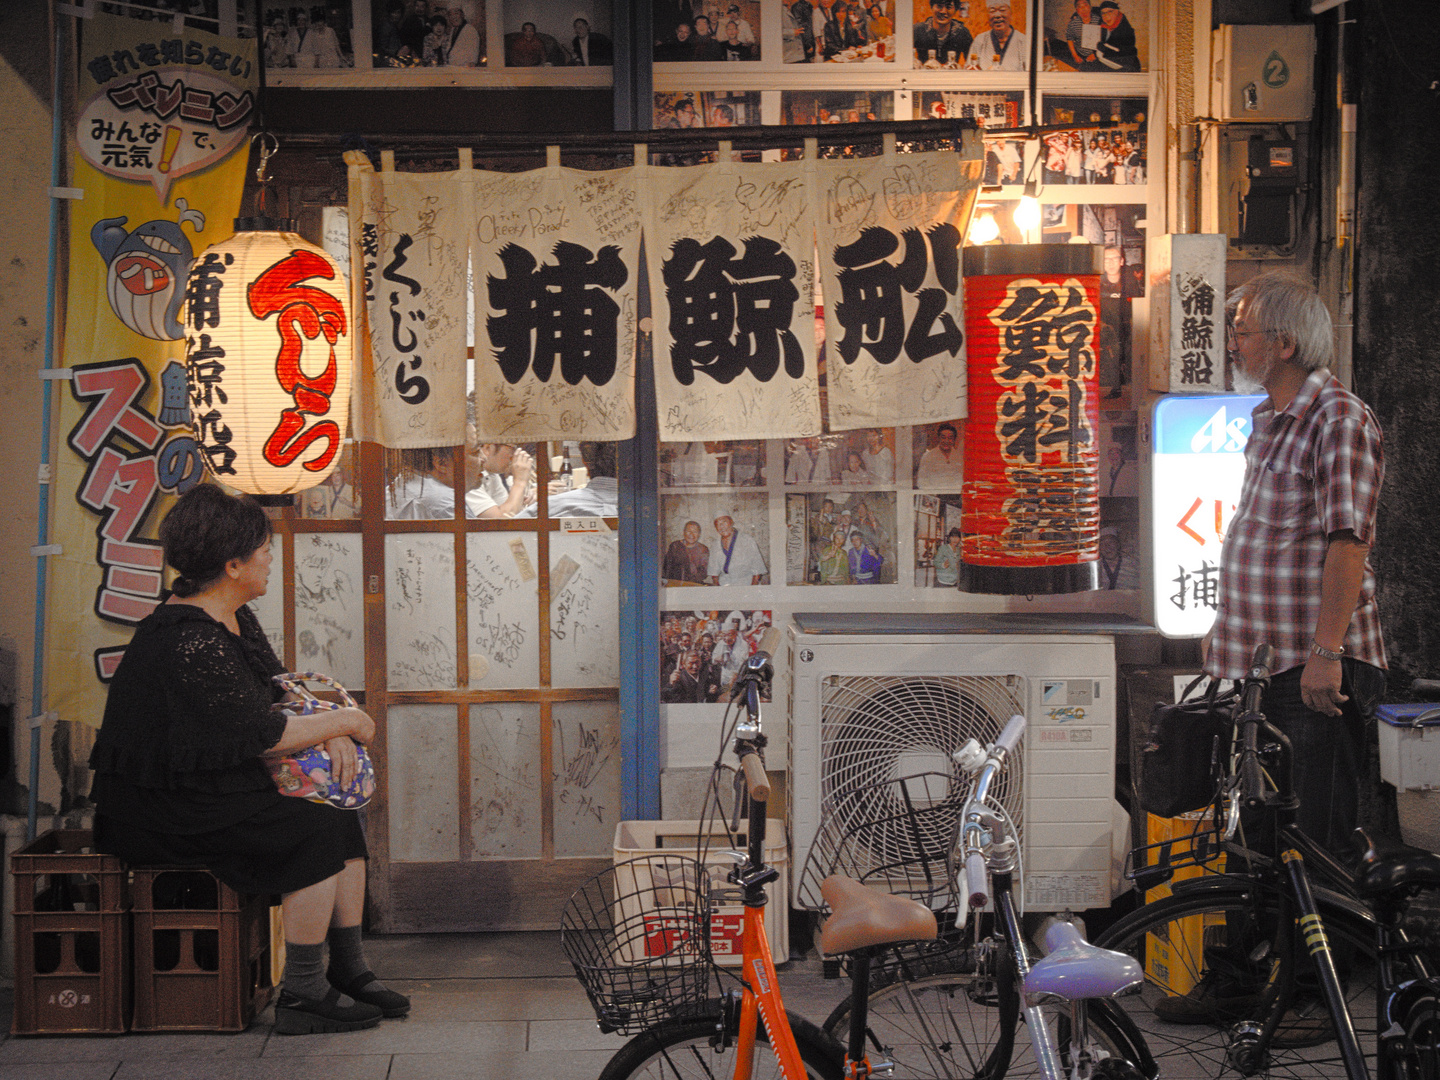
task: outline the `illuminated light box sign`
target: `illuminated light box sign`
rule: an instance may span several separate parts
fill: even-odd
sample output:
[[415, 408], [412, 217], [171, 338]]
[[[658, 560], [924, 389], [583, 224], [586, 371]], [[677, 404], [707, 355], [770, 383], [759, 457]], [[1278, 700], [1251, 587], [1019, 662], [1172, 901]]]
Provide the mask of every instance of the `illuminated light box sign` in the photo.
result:
[[1100, 248], [1092, 245], [988, 245], [964, 249], [969, 400], [965, 439], [960, 588], [968, 592], [1016, 595], [1070, 593], [1098, 588], [1098, 372]]
[[1164, 398], [1155, 405], [1153, 416], [1154, 448], [1152, 463], [1152, 598], [1157, 628], [1167, 637], [1201, 637], [1210, 629], [1216, 612], [1221, 543], [1240, 496], [1245, 468], [1244, 449], [1252, 428], [1251, 412], [1265, 399], [1264, 395], [1190, 395]]

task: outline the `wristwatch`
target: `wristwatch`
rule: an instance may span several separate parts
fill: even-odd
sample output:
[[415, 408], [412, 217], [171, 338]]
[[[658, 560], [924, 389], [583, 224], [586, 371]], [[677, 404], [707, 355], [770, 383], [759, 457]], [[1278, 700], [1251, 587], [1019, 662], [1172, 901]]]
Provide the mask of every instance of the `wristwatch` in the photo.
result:
[[1311, 652], [1315, 655], [1327, 660], [1334, 661], [1339, 661], [1344, 654], [1345, 650], [1343, 646], [1336, 650], [1331, 650], [1323, 647], [1317, 642], [1312, 640]]

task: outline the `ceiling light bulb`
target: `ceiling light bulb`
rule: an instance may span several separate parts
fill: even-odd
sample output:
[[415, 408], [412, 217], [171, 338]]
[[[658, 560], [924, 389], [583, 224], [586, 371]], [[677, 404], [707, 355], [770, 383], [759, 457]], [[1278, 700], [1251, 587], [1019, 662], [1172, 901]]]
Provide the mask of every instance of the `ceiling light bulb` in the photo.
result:
[[1041, 212], [1039, 200], [1032, 194], [1026, 194], [1020, 200], [1014, 212], [1013, 217], [1016, 226], [1023, 231], [1028, 232], [1039, 226], [1041, 219]]
[[979, 245], [991, 242], [998, 238], [1000, 234], [999, 227], [992, 212], [987, 212], [973, 219], [969, 232], [968, 242], [973, 245]]

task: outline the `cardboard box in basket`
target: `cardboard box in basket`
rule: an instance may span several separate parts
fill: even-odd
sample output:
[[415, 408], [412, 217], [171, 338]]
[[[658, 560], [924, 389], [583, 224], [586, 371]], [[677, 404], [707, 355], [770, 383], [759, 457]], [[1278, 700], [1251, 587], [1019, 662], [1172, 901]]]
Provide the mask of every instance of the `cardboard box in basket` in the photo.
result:
[[[1195, 915], [1176, 920], [1169, 925], [1170, 939], [1166, 940], [1156, 934], [1146, 934], [1145, 967], [1147, 978], [1153, 983], [1177, 995], [1187, 994], [1199, 980], [1202, 973], [1203, 948], [1207, 929], [1216, 926], [1224, 928], [1224, 916], [1217, 914]], [[1180, 860], [1192, 850], [1191, 837], [1198, 831], [1214, 837], [1207, 819], [1209, 812], [1208, 808], [1170, 819], [1148, 815], [1147, 846], [1171, 842], [1171, 860]], [[1146, 891], [1146, 903], [1171, 895], [1171, 884], [1191, 879], [1206, 873], [1223, 872], [1224, 860], [1222, 856], [1204, 866], [1187, 866], [1173, 871], [1171, 882]], [[1159, 863], [1158, 848], [1150, 851], [1150, 866]]]
[[[712, 958], [720, 966], [737, 966], [741, 963], [743, 906], [740, 888], [726, 879], [735, 861], [717, 856], [719, 851], [730, 850], [730, 840], [718, 822], [708, 839], [707, 871], [711, 899], [710, 942]], [[617, 824], [614, 842], [614, 859], [617, 864], [649, 855], [671, 855], [692, 859], [698, 858], [701, 822], [678, 820], [674, 821], [622, 821]], [[774, 963], [788, 961], [788, 858], [783, 820], [770, 819], [768, 823], [764, 860], [779, 871], [779, 878], [766, 887], [765, 927]], [[659, 903], [653, 920], [647, 920], [646, 951], [658, 956], [672, 946], [670, 928], [678, 923], [674, 908], [668, 914]], [[743, 845], [745, 839], [743, 831], [738, 841]]]

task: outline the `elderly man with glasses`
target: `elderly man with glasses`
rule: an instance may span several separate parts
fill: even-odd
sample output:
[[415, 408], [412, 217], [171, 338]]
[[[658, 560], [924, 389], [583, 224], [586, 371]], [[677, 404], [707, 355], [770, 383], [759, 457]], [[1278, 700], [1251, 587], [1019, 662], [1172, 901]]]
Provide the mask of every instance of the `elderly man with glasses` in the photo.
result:
[[1220, 557], [1218, 611], [1206, 645], [1205, 670], [1214, 677], [1231, 679], [1243, 676], [1256, 646], [1266, 642], [1276, 649], [1275, 674], [1261, 702], [1262, 712], [1293, 742], [1299, 825], [1308, 835], [1343, 858], [1349, 851], [1356, 815], [1359, 777], [1364, 771], [1364, 728], [1383, 692], [1386, 662], [1369, 553], [1375, 540], [1378, 497], [1384, 475], [1383, 436], [1372, 410], [1328, 372], [1333, 358], [1332, 320], [1313, 288], [1303, 280], [1282, 272], [1267, 272], [1234, 289], [1227, 303], [1227, 346], [1238, 389], [1262, 389], [1269, 396], [1254, 411], [1240, 503], [1227, 529]]

